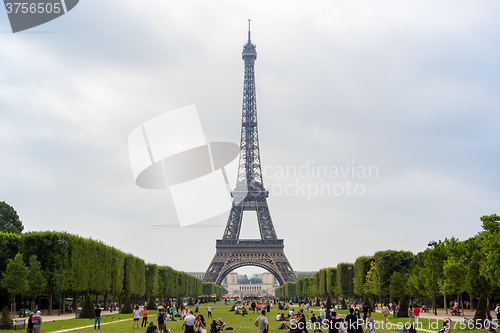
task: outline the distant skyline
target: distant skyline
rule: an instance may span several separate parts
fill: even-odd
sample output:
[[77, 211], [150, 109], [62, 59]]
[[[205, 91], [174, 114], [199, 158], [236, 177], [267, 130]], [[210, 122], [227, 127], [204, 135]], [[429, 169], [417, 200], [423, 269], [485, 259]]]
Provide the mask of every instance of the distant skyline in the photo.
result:
[[[146, 190], [136, 186], [128, 152], [128, 135], [137, 127], [156, 116], [192, 104], [196, 105], [207, 141], [239, 143], [243, 81], [242, 45], [247, 41], [247, 19], [252, 18], [252, 42], [256, 44], [258, 56], [255, 64], [260, 145], [265, 187], [271, 192], [268, 201], [277, 236], [285, 240], [285, 253], [295, 271], [314, 271], [386, 249], [424, 251], [429, 241], [453, 237], [465, 240], [481, 230], [480, 216], [499, 213], [500, 189], [499, 91], [500, 86], [498, 2], [442, 1], [346, 1], [305, 3], [296, 1], [225, 1], [221, 3], [152, 1], [147, 4], [126, 0], [117, 2], [80, 1], [76, 10], [29, 31], [12, 34], [5, 10], [0, 11], [0, 199], [15, 207], [27, 231], [60, 230], [96, 239], [151, 262], [189, 272], [205, 271], [215, 252], [215, 240], [222, 237], [228, 213], [223, 213], [200, 226], [179, 227], [169, 190]], [[255, 218], [243, 221], [243, 238], [258, 237]], [[253, 266], [237, 271], [249, 274], [261, 271]]]

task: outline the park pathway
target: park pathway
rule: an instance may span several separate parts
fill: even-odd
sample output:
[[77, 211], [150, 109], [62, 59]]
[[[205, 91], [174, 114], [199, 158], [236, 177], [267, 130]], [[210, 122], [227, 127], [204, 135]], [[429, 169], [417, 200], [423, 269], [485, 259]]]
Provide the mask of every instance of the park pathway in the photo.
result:
[[[51, 333], [59, 333], [72, 331], [79, 330], [87, 328], [91, 328], [95, 326], [93, 324], [91, 325], [84, 326], [72, 328], [61, 330], [48, 332]], [[129, 319], [124, 319], [111, 322], [103, 323], [101, 323], [101, 327], [102, 326], [115, 323], [127, 321], [130, 321], [130, 317]]]

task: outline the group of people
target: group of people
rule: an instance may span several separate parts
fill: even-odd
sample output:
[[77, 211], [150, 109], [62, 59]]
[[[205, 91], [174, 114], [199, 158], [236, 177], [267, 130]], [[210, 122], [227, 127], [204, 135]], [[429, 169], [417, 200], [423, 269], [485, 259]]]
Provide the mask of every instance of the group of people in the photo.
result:
[[[256, 301], [258, 302], [252, 301], [249, 305], [249, 301], [244, 301], [246, 302], [237, 302], [231, 307], [229, 311], [234, 311], [235, 314], [239, 314], [242, 316], [244, 316], [248, 314], [250, 310], [251, 310], [253, 314], [258, 313], [262, 310], [266, 310], [267, 313], [269, 313], [271, 309], [271, 302], [262, 302]], [[227, 301], [224, 303], [227, 304]]]
[[[291, 308], [287, 316], [282, 313], [277, 315], [275, 320], [280, 322], [279, 329], [287, 330], [290, 333], [308, 333], [308, 328], [312, 329], [316, 332], [320, 332], [322, 328], [328, 328], [329, 333], [363, 333], [363, 324], [366, 324], [366, 333], [375, 333], [375, 328], [374, 321], [367, 307], [363, 309], [364, 313], [362, 317], [359, 309], [350, 308], [348, 315], [344, 318], [331, 307], [326, 307], [322, 305], [317, 316], [311, 310], [311, 317], [308, 322], [303, 309], [299, 309], [296, 315]], [[289, 321], [290, 325], [286, 322]]]
[[29, 315], [27, 327], [27, 331], [33, 333], [40, 333], [41, 331], [41, 324], [42, 322], [41, 311], [36, 311], [35, 313], [31, 312]]

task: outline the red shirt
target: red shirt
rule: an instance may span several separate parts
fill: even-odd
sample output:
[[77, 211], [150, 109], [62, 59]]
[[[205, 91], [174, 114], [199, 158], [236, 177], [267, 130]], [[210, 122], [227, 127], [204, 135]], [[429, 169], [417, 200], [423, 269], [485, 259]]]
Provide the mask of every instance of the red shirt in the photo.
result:
[[420, 310], [418, 307], [415, 307], [414, 310], [414, 314], [415, 316], [419, 316]]

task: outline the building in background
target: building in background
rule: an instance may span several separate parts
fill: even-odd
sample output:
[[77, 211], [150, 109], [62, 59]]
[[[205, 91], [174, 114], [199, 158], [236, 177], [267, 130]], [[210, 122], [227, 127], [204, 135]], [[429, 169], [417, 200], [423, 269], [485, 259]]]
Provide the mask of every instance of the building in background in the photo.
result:
[[[244, 282], [249, 280], [247, 276], [233, 272], [226, 275], [221, 284], [221, 286], [228, 290], [228, 295], [233, 296], [275, 296], [275, 290], [279, 285], [278, 281], [271, 273], [265, 272], [261, 274], [253, 274], [250, 280], [260, 279], [261, 283]], [[189, 272], [189, 274], [198, 278], [203, 279], [205, 272]]]

